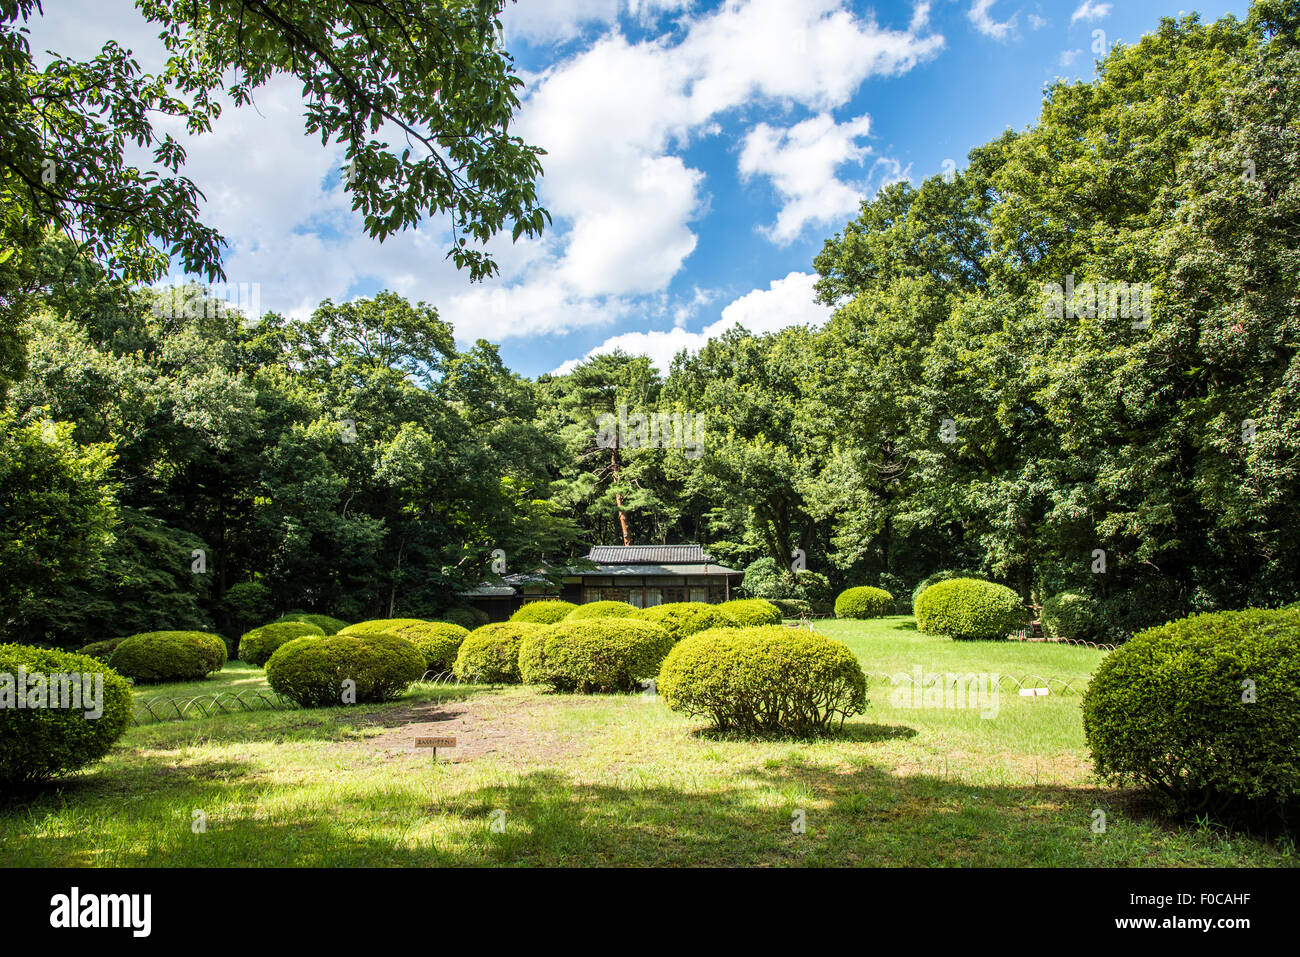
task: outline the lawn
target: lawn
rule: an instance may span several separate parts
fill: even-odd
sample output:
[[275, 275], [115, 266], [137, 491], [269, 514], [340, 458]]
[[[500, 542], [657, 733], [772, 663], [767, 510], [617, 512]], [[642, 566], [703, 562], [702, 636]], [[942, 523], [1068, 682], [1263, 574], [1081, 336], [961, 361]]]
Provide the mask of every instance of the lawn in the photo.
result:
[[[1164, 820], [1141, 795], [1099, 786], [1091, 774], [1076, 695], [1054, 693], [1037, 701], [1003, 690], [993, 718], [972, 709], [895, 707], [887, 678], [872, 678], [868, 713], [848, 720], [840, 737], [819, 741], [719, 739], [649, 696], [563, 696], [527, 688], [417, 687], [398, 703], [333, 710], [267, 711], [134, 726], [106, 760], [54, 787], [0, 804], [0, 865], [179, 865], [183, 866], [390, 865], [998, 865], [1131, 866], [1293, 865], [1292, 846]], [[816, 626], [848, 642], [870, 673], [982, 672], [1062, 678], [1081, 684], [1105, 653], [1081, 648], [1025, 643], [959, 643], [917, 634], [909, 617], [865, 622], [823, 622]], [[256, 686], [258, 671], [233, 663], [214, 681], [140, 690], [153, 696]], [[408, 746], [414, 734], [454, 735], [460, 746], [433, 758]], [[1096, 808], [1107, 814], [1104, 834], [1090, 829]]]

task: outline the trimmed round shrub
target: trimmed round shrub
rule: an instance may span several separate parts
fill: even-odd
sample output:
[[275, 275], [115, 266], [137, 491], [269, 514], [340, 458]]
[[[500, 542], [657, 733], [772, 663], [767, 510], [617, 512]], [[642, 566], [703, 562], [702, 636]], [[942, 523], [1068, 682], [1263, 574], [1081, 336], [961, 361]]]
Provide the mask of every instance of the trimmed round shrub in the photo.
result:
[[784, 619], [801, 619], [812, 615], [814, 610], [811, 602], [799, 599], [771, 599], [772, 604], [776, 606]]
[[79, 649], [78, 653], [92, 657], [106, 663], [114, 650], [125, 638], [122, 637], [89, 643]]
[[914, 607], [921, 594], [929, 587], [940, 582], [960, 578], [985, 580], [982, 574], [972, 571], [948, 570], [941, 570], [930, 575], [918, 583], [912, 594], [912, 602]]
[[[424, 654], [408, 639], [382, 633], [300, 637], [281, 645], [266, 663], [266, 679], [273, 690], [305, 707], [333, 706], [348, 703], [382, 702], [395, 698], [426, 673]], [[354, 701], [345, 693], [355, 690]], [[355, 682], [354, 689], [344, 684], [348, 681]]]
[[550, 630], [550, 626], [543, 626], [525, 634], [521, 641], [518, 660], [520, 679], [524, 684], [536, 685], [545, 683], [545, 657], [544, 644]]
[[834, 609], [837, 618], [850, 619], [866, 619], [884, 616], [892, 612], [894, 605], [894, 596], [883, 589], [868, 586], [860, 586], [847, 589], [836, 598]]
[[[129, 683], [102, 661], [85, 654], [13, 644], [0, 644], [0, 785], [14, 785], [34, 782], [71, 772], [103, 757], [128, 728], [132, 713], [132, 698]], [[81, 708], [72, 708], [74, 684], [80, 695]], [[32, 678], [43, 675], [44, 696]], [[18, 669], [24, 669], [28, 679], [18, 686]], [[17, 695], [24, 695], [26, 707], [17, 708]], [[68, 707], [63, 707], [65, 687]]]
[[733, 616], [718, 606], [700, 602], [678, 602], [658, 605], [640, 611], [638, 618], [658, 625], [666, 629], [675, 641], [704, 630], [716, 627], [737, 627], [738, 623]]
[[731, 616], [741, 626], [778, 625], [783, 621], [780, 609], [769, 600], [757, 599], [741, 599], [724, 602], [717, 606]]
[[1101, 625], [1100, 608], [1096, 601], [1084, 593], [1073, 591], [1064, 591], [1044, 601], [1039, 620], [1046, 637], [1079, 640], [1095, 640]]
[[470, 633], [461, 644], [454, 666], [456, 676], [463, 681], [481, 684], [508, 684], [520, 682], [520, 649], [526, 636], [543, 630], [546, 626], [537, 623], [512, 621], [484, 625]]
[[671, 710], [708, 718], [716, 729], [751, 733], [817, 734], [829, 730], [838, 715], [839, 721], [865, 710], [867, 680], [857, 659], [844, 643], [809, 630], [772, 626], [711, 630], [683, 639], [665, 658], [656, 687]]
[[113, 670], [139, 684], [146, 684], [175, 681], [197, 680], [222, 669], [228, 659], [225, 640], [216, 634], [191, 631], [160, 631], [134, 635], [121, 640], [107, 662]]
[[618, 601], [597, 601], [576, 606], [563, 620], [572, 621], [600, 618], [629, 618], [636, 617], [641, 610], [629, 603]]
[[326, 633], [319, 627], [306, 622], [296, 621], [280, 621], [261, 626], [250, 631], [241, 636], [239, 644], [239, 654], [242, 661], [257, 666], [263, 666], [277, 648], [286, 642], [295, 638], [311, 635], [319, 636]]
[[562, 620], [579, 606], [571, 602], [556, 600], [539, 600], [524, 604], [512, 614], [510, 621], [543, 624], [550, 625]]
[[1265, 817], [1285, 808], [1294, 810], [1300, 797], [1300, 644], [1300, 610], [1250, 610], [1196, 615], [1142, 631], [1104, 658], [1082, 699], [1084, 731], [1098, 774], [1109, 781], [1146, 787], [1161, 792], [1178, 811]]
[[1011, 589], [1002, 585], [977, 579], [950, 579], [936, 584], [922, 592], [916, 603], [915, 614], [918, 630], [923, 633], [949, 636], [955, 639], [1001, 639], [1026, 624], [1028, 615], [1020, 597]]
[[295, 612], [283, 616], [279, 622], [303, 622], [314, 625], [327, 635], [335, 634], [347, 627], [348, 623], [340, 619], [321, 614]]
[[379, 619], [360, 622], [343, 628], [338, 634], [392, 634], [406, 639], [416, 646], [425, 656], [426, 670], [442, 673], [452, 669], [461, 644], [470, 630], [456, 623], [427, 621], [418, 619]]
[[675, 642], [666, 629], [649, 622], [625, 618], [604, 618], [578, 621], [567, 620], [546, 629], [541, 652], [541, 675], [530, 672], [536, 683], [546, 684], [558, 691], [583, 693], [624, 692], [638, 689], [642, 680], [655, 677], [664, 658]]

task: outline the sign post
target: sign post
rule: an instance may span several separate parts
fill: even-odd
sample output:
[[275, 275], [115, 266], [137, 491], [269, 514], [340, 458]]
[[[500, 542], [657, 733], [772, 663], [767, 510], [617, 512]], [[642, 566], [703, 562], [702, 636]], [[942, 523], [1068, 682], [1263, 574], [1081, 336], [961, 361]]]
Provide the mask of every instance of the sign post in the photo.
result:
[[417, 749], [422, 748], [432, 748], [434, 762], [437, 758], [437, 750], [439, 747], [448, 748], [452, 748], [456, 747], [456, 738], [452, 737], [415, 737], [414, 744]]

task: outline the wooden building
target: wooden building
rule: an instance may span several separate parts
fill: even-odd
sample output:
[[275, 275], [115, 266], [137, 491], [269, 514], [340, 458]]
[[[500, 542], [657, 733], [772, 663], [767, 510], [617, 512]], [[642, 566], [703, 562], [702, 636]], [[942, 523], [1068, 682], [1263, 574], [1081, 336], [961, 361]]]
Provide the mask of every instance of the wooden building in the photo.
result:
[[582, 563], [551, 571], [505, 575], [501, 584], [484, 584], [460, 594], [471, 605], [488, 613], [495, 620], [504, 620], [526, 601], [557, 598], [579, 604], [605, 600], [624, 601], [640, 608], [682, 601], [717, 603], [730, 599], [733, 586], [739, 585], [744, 573], [713, 562], [701, 545], [594, 546]]

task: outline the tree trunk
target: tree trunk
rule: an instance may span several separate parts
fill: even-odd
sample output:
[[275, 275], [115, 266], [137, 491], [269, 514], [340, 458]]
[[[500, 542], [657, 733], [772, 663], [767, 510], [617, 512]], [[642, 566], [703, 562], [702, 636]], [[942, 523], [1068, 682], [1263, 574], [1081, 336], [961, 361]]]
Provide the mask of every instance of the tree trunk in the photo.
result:
[[[628, 546], [632, 544], [629, 526], [626, 515], [623, 509], [623, 499], [621, 493], [615, 491], [615, 500], [617, 508], [619, 525], [623, 541], [622, 545]], [[611, 452], [611, 471], [613, 484], [617, 485], [620, 478], [618, 451], [618, 441], [616, 437], [614, 446]]]

